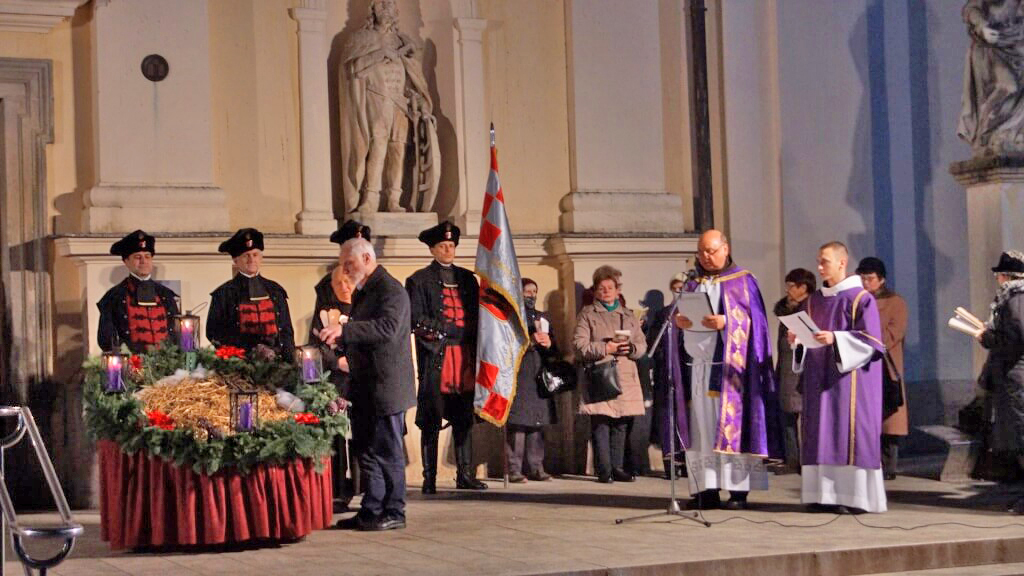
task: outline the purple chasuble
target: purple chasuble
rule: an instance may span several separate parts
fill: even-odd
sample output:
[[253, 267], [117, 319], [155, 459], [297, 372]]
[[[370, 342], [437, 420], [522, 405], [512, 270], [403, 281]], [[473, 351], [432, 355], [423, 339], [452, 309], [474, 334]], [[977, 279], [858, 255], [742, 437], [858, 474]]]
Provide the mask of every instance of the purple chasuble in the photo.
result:
[[[715, 364], [711, 373], [710, 389], [721, 396], [721, 410], [714, 445], [715, 452], [730, 454], [749, 454], [776, 458], [782, 455], [778, 396], [771, 353], [771, 341], [762, 297], [755, 277], [748, 271], [733, 264], [712, 278], [721, 288], [718, 311], [727, 318], [715, 351]], [[673, 383], [676, 391], [676, 449], [690, 448], [686, 400], [690, 385], [691, 370], [687, 364], [691, 361], [681, 343], [686, 333], [673, 325], [668, 328], [666, 347], [666, 373]], [[667, 409], [663, 413], [661, 425], [663, 450], [668, 450], [672, 428]], [[699, 282], [690, 282], [684, 289], [689, 292], [696, 292]], [[699, 324], [701, 319], [690, 319]]]
[[818, 327], [823, 331], [844, 332], [876, 351], [868, 363], [847, 373], [841, 373], [837, 364], [839, 360], [837, 345], [804, 350], [803, 369], [801, 379], [803, 394], [803, 410], [801, 421], [803, 428], [802, 465], [854, 466], [867, 469], [880, 469], [880, 441], [882, 417], [882, 388], [881, 359], [884, 352], [876, 301], [872, 295], [858, 284], [827, 297], [820, 289], [807, 299], [807, 312]]

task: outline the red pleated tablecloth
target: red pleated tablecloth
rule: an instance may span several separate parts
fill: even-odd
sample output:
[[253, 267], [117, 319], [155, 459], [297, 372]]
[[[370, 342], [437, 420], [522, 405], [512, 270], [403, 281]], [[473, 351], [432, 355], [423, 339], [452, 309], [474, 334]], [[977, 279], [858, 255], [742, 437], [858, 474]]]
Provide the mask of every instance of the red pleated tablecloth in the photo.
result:
[[301, 458], [279, 465], [258, 465], [245, 475], [234, 469], [220, 471], [212, 475], [198, 474], [189, 466], [177, 466], [141, 451], [133, 455], [126, 454], [111, 440], [98, 441], [100, 485], [101, 536], [113, 549], [207, 545], [258, 540], [296, 540], [315, 530], [326, 528], [332, 520], [332, 485], [330, 459], [325, 460], [322, 472], [317, 472], [312, 461]]

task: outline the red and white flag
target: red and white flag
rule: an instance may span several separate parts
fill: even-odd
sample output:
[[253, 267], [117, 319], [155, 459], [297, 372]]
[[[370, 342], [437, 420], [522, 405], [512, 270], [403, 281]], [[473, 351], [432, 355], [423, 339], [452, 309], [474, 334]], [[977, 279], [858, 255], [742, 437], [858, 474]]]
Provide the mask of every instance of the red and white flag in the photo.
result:
[[504, 426], [515, 394], [518, 372], [528, 345], [528, 332], [525, 321], [521, 279], [498, 175], [497, 153], [491, 126], [491, 166], [484, 199], [475, 270], [481, 280], [474, 409], [481, 418], [497, 426]]

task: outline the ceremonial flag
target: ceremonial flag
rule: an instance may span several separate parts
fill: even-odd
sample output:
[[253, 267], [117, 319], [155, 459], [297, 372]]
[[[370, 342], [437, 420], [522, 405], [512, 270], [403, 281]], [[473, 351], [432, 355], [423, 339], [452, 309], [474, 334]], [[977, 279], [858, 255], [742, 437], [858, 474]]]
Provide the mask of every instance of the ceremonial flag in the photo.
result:
[[528, 331], [525, 324], [521, 279], [498, 175], [497, 155], [492, 124], [491, 131], [491, 166], [484, 199], [475, 270], [481, 279], [478, 328], [477, 363], [474, 409], [481, 418], [497, 426], [504, 426], [516, 391], [517, 378], [521, 362], [528, 345]]

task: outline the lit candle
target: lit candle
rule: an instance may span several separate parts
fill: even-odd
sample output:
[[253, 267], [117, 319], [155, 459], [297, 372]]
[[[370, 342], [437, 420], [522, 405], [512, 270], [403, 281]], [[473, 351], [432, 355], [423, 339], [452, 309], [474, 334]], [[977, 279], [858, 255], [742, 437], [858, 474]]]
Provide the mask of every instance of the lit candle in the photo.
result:
[[117, 354], [106, 355], [107, 362], [106, 387], [107, 392], [119, 392], [124, 390], [124, 384], [122, 378], [122, 365], [121, 356]]
[[247, 402], [240, 405], [239, 409], [240, 411], [238, 422], [240, 431], [248, 431], [252, 429], [252, 407], [251, 403]]
[[186, 319], [181, 322], [179, 338], [181, 351], [190, 352], [195, 350], [194, 333], [195, 335], [194, 327], [191, 321]]
[[320, 377], [319, 354], [315, 354], [316, 350], [310, 347], [303, 348], [302, 361], [302, 373], [304, 382], [314, 382], [319, 381]]

